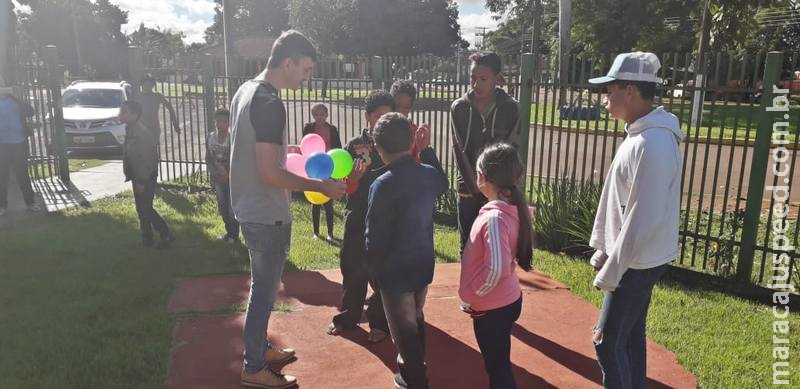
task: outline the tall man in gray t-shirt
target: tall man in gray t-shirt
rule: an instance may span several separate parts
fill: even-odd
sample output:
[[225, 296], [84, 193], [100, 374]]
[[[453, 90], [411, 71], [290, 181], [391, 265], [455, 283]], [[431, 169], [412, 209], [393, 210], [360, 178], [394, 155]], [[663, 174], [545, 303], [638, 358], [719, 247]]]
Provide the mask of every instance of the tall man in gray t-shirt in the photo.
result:
[[316, 191], [336, 200], [345, 194], [345, 183], [302, 178], [286, 171], [287, 139], [286, 112], [279, 93], [282, 88], [298, 88], [302, 82], [310, 78], [317, 52], [312, 44], [299, 32], [290, 30], [282, 34], [274, 43], [266, 69], [255, 78], [240, 86], [231, 103], [231, 158], [230, 180], [232, 209], [241, 226], [251, 261], [251, 287], [244, 328], [244, 369], [240, 377], [242, 385], [266, 388], [287, 388], [296, 384], [296, 378], [272, 371], [266, 364], [288, 361], [294, 357], [294, 350], [271, 348], [266, 337], [267, 325], [289, 250], [291, 232], [290, 191]]

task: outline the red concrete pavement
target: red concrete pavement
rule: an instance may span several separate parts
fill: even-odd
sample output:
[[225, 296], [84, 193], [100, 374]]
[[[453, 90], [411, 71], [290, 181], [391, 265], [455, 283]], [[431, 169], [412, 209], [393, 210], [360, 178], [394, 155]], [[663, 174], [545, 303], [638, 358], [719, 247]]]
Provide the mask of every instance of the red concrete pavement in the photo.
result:
[[[271, 340], [278, 345], [296, 348], [299, 359], [283, 367], [283, 372], [297, 376], [301, 388], [324, 389], [392, 389], [392, 371], [396, 371], [395, 348], [389, 340], [377, 345], [366, 342], [367, 325], [339, 337], [325, 335], [325, 329], [336, 310], [341, 288], [339, 271], [285, 273], [279, 300], [291, 305], [291, 312], [273, 312], [269, 330]], [[512, 359], [519, 388], [592, 388], [601, 386], [601, 375], [590, 339], [590, 332], [599, 312], [592, 305], [574, 295], [561, 284], [538, 272], [519, 273], [524, 286], [523, 313], [512, 334]], [[426, 315], [427, 358], [431, 388], [487, 388], [488, 384], [469, 317], [458, 310], [458, 264], [437, 265], [434, 281], [430, 287], [425, 309]], [[174, 345], [166, 388], [239, 388], [239, 373], [241, 368], [243, 315], [215, 316], [180, 318], [174, 337]], [[245, 276], [221, 276], [180, 281], [168, 308], [173, 312], [194, 312], [211, 311], [242, 302], [248, 295], [249, 279]], [[676, 362], [674, 354], [657, 344], [648, 341], [648, 387], [695, 388], [695, 378]]]

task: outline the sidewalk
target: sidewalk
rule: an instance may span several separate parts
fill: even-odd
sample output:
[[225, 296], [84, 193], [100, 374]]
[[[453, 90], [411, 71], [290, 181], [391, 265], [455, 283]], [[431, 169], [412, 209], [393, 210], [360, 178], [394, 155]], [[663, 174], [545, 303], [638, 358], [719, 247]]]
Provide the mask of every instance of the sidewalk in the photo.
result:
[[[326, 335], [325, 330], [336, 310], [341, 291], [341, 276], [338, 270], [315, 272], [290, 272], [284, 274], [278, 301], [284, 304], [279, 311], [273, 311], [269, 329], [270, 338], [278, 346], [296, 348], [298, 359], [282, 368], [284, 373], [298, 376], [299, 388], [350, 389], [393, 389], [392, 372], [397, 371], [394, 345], [388, 340], [374, 346], [366, 341], [368, 327], [363, 322], [358, 329], [339, 336]], [[522, 314], [512, 333], [512, 361], [518, 388], [598, 388], [602, 386], [602, 377], [590, 339], [591, 329], [599, 313], [594, 306], [570, 292], [565, 286], [539, 272], [519, 274], [524, 289]], [[242, 361], [242, 342], [243, 314], [230, 314], [232, 307], [247, 300], [250, 278], [244, 274], [183, 280], [179, 282], [167, 309], [180, 316], [175, 332], [166, 388], [241, 388], [239, 377]], [[431, 388], [476, 389], [489, 388], [470, 318], [458, 309], [457, 287], [459, 280], [459, 264], [436, 265], [434, 280], [430, 287], [425, 307], [426, 323], [426, 357]], [[648, 388], [695, 388], [697, 384], [694, 376], [677, 363], [675, 355], [657, 343], [648, 340]]]
[[[46, 211], [42, 211], [38, 215], [28, 211], [21, 194], [15, 182], [11, 182], [9, 186], [9, 205], [6, 215], [0, 217], [0, 229], [24, 219], [79, 206], [90, 206], [91, 202], [131, 190], [131, 184], [125, 181], [122, 165], [122, 161], [114, 160], [98, 166], [70, 173], [71, 183], [64, 183], [57, 176], [33, 181], [34, 190], [37, 194], [37, 199]], [[161, 162], [160, 169], [164, 171], [178, 172], [183, 175], [190, 175], [199, 171], [195, 164]]]

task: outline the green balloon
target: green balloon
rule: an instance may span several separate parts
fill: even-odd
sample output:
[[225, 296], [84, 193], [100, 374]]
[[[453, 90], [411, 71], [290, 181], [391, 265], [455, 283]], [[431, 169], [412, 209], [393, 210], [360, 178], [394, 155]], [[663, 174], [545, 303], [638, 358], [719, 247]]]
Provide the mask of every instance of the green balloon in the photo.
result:
[[347, 177], [351, 173], [353, 166], [353, 159], [348, 151], [338, 148], [336, 149], [331, 149], [327, 154], [332, 158], [334, 166], [333, 173], [331, 174], [331, 178], [336, 179], [341, 179]]

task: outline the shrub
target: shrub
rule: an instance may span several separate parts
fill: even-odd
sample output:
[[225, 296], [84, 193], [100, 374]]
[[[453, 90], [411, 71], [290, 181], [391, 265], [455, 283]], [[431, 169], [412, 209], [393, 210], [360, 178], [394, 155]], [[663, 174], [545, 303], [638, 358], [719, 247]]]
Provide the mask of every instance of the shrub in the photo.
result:
[[585, 255], [593, 251], [588, 245], [602, 188], [601, 184], [588, 182], [577, 182], [566, 178], [544, 182], [536, 193], [535, 212], [532, 223], [537, 237], [538, 247], [555, 252], [564, 252], [571, 255]]

